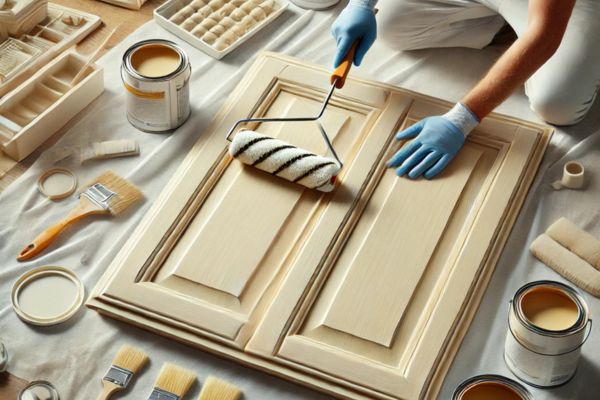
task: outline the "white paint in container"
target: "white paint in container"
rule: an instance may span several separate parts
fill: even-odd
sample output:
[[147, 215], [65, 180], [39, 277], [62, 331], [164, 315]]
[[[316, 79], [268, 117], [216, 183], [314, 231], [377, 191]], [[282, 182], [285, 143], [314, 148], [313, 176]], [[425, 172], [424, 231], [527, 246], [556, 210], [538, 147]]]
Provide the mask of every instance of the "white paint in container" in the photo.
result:
[[486, 375], [479, 375], [468, 379], [461, 383], [456, 389], [451, 400], [533, 400], [532, 396], [524, 386], [513, 380], [499, 375], [488, 374]]
[[186, 121], [190, 114], [189, 93], [189, 79], [191, 75], [191, 68], [188, 57], [181, 47], [170, 41], [159, 39], [152, 39], [139, 42], [131, 46], [125, 53], [122, 60], [121, 77], [126, 90], [127, 118], [131, 124], [142, 131], [151, 132], [162, 132], [174, 130]]
[[549, 281], [535, 281], [522, 286], [515, 294], [511, 302], [508, 327], [505, 344], [505, 361], [510, 370], [521, 380], [535, 387], [550, 387], [562, 385], [574, 376], [579, 361], [581, 350], [591, 331], [592, 322], [589, 318], [587, 305], [581, 296], [572, 288], [559, 282]]

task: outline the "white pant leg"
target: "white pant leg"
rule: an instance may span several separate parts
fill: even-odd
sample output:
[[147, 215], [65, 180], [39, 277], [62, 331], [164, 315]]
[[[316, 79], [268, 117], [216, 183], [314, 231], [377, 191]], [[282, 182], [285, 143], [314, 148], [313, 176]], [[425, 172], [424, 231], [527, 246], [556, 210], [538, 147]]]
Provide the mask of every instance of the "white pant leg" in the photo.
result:
[[[525, 84], [526, 93], [529, 98], [531, 108], [549, 123], [560, 125], [570, 125], [578, 122], [585, 117], [596, 97], [600, 83], [600, 0], [577, 0], [563, 39], [557, 51]], [[528, 0], [505, 0], [500, 5], [499, 12], [520, 36], [526, 30]]]
[[482, 48], [489, 44], [495, 35], [505, 23], [504, 19], [494, 11], [475, 0], [379, 0], [377, 7], [380, 11], [377, 16], [378, 30], [378, 37], [386, 43], [389, 47], [400, 50], [409, 50], [438, 47], [457, 47]]

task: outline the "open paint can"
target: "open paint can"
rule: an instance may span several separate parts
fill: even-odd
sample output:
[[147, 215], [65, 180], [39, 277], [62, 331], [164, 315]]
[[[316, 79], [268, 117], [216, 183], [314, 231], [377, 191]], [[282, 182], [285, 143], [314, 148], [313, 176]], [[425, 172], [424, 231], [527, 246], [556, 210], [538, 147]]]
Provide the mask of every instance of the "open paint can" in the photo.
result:
[[561, 283], [552, 281], [535, 281], [522, 286], [515, 294], [510, 304], [508, 330], [505, 343], [505, 361], [510, 370], [522, 381], [538, 387], [550, 387], [564, 384], [575, 375], [582, 347], [589, 336], [592, 324], [585, 301], [574, 289]]
[[461, 383], [456, 389], [451, 400], [533, 400], [532, 396], [526, 388], [517, 382], [505, 377], [498, 375], [487, 374], [473, 377]]
[[131, 46], [125, 53], [122, 60], [121, 76], [126, 92], [127, 118], [131, 124], [142, 131], [151, 132], [162, 132], [174, 130], [186, 121], [190, 114], [189, 93], [189, 79], [191, 75], [191, 66], [187, 55], [181, 48], [171, 41], [159, 39], [152, 39], [139, 42]]

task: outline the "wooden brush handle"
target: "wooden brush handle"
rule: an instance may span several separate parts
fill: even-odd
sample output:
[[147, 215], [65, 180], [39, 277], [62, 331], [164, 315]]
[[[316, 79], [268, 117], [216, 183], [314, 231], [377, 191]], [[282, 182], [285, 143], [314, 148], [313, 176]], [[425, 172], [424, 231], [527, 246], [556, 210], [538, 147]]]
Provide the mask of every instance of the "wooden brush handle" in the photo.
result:
[[103, 386], [102, 392], [100, 394], [97, 399], [98, 400], [108, 400], [114, 393], [124, 389], [122, 387], [114, 383], [104, 380], [102, 380]]
[[48, 247], [58, 236], [63, 231], [69, 226], [79, 220], [89, 215], [102, 212], [104, 211], [85, 197], [81, 195], [79, 205], [64, 219], [45, 230], [40, 234], [20, 252], [16, 259], [19, 261], [26, 261], [31, 259]]
[[354, 59], [358, 44], [358, 41], [353, 44], [348, 52], [339, 66], [335, 69], [330, 78], [330, 83], [335, 85], [337, 89], [341, 89], [344, 85], [348, 74], [351, 68]]

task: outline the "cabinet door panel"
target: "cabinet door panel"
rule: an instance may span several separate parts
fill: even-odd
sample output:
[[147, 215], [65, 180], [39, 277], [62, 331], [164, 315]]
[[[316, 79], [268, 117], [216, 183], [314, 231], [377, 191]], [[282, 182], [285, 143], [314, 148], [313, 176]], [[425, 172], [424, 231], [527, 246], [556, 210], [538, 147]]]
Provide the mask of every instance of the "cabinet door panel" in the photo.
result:
[[[95, 288], [87, 304], [100, 311], [173, 338], [342, 397], [361, 399], [409, 399], [434, 397], [474, 313], [552, 133], [546, 128], [496, 116], [488, 117], [468, 139], [463, 150], [441, 175], [434, 180], [398, 178], [385, 162], [403, 145], [394, 139], [395, 133], [424, 117], [444, 113], [451, 105], [391, 86], [350, 77], [343, 89], [336, 91], [322, 121], [344, 165], [338, 179], [341, 184], [328, 194], [310, 190], [238, 163], [228, 155], [225, 135], [237, 119], [253, 116], [315, 116], [328, 89], [329, 71], [288, 57], [264, 53], [256, 62], [199, 139], [169, 184]], [[278, 123], [246, 126], [323, 155], [328, 151], [315, 124]]]

